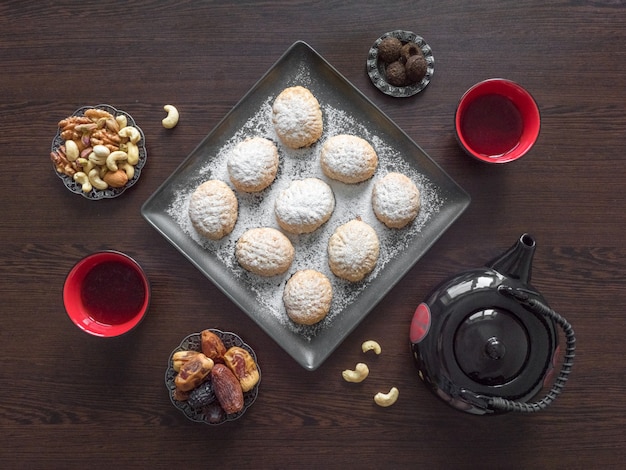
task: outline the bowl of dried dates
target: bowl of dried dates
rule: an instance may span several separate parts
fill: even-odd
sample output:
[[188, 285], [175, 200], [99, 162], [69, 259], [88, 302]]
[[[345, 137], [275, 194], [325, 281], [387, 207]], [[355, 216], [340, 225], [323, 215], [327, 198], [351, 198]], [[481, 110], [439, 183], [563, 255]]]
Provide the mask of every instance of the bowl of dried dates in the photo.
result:
[[105, 103], [94, 106], [83, 106], [69, 116], [59, 121], [57, 131], [52, 141], [50, 157], [56, 173], [70, 191], [83, 196], [88, 199], [95, 200], [117, 197], [137, 182], [147, 159], [144, 133], [129, 114]]
[[192, 421], [213, 425], [217, 425], [240, 418], [256, 400], [261, 376], [255, 352], [236, 334], [215, 329], [208, 329], [187, 336], [171, 354], [165, 376], [165, 382], [172, 404]]

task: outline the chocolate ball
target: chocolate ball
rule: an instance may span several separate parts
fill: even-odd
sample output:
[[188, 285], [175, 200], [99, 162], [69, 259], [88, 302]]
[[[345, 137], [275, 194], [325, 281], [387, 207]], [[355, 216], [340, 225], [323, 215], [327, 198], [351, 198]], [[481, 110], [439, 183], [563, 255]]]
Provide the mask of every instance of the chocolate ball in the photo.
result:
[[402, 47], [402, 44], [400, 40], [394, 37], [387, 37], [380, 42], [378, 48], [378, 58], [386, 63], [390, 63], [395, 61], [400, 58], [400, 51]]
[[416, 43], [412, 42], [408, 42], [402, 46], [400, 51], [401, 59], [404, 63], [413, 55], [424, 55], [421, 49]]
[[423, 54], [417, 55], [411, 55], [407, 60], [405, 65], [406, 75], [408, 80], [412, 83], [416, 83], [421, 81], [426, 74], [427, 70], [427, 64]]
[[395, 61], [388, 65], [386, 69], [386, 78], [388, 83], [395, 86], [404, 86], [406, 83], [406, 70], [404, 65], [399, 61]]

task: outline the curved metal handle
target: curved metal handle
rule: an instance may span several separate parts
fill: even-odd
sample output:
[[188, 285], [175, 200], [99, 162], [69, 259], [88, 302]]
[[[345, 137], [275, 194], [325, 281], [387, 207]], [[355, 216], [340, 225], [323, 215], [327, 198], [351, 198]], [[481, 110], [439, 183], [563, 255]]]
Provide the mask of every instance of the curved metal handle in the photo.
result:
[[503, 411], [515, 411], [529, 413], [540, 411], [544, 409], [552, 403], [562, 391], [568, 378], [572, 368], [575, 355], [575, 336], [572, 326], [560, 315], [543, 303], [529, 296], [523, 290], [515, 289], [509, 286], [501, 285], [498, 289], [501, 293], [514, 299], [535, 313], [545, 316], [558, 324], [564, 331], [566, 339], [566, 351], [561, 369], [550, 391], [540, 400], [533, 403], [525, 403], [506, 399], [499, 397], [490, 397], [488, 401], [488, 406], [494, 410]]

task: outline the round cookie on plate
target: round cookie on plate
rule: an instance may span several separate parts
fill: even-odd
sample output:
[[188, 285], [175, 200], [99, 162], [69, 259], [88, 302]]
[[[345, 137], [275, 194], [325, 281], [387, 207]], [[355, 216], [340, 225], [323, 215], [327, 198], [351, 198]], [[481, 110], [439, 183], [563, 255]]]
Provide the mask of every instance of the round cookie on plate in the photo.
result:
[[292, 181], [288, 187], [280, 192], [275, 202], [275, 215], [278, 223], [285, 231], [296, 234], [311, 233], [325, 223], [331, 216], [335, 206], [335, 200], [332, 190], [328, 184], [317, 178], [307, 178]]
[[251, 137], [240, 142], [233, 148], [228, 157], [227, 164], [227, 168], [231, 182], [237, 190], [245, 192], [258, 192], [268, 187], [274, 180], [278, 171], [279, 161], [278, 151], [274, 143], [267, 139], [260, 137]]
[[323, 145], [320, 154], [320, 162], [323, 173], [329, 178], [350, 184], [353, 184], [365, 181], [374, 175], [378, 164], [378, 157], [373, 147], [365, 140], [357, 136], [346, 134], [341, 134], [328, 138]]
[[272, 120], [275, 131], [283, 144], [288, 147], [294, 149], [309, 147], [321, 137], [323, 129], [323, 121], [321, 109], [318, 101], [308, 88], [300, 86], [295, 86], [284, 89], [275, 100], [272, 107]]
[[415, 219], [420, 209], [420, 193], [413, 181], [403, 174], [396, 172], [391, 172], [375, 182], [372, 191], [372, 206], [376, 217], [388, 227], [399, 229], [404, 227]]
[[328, 278], [323, 274], [318, 271], [310, 269], [297, 271], [288, 281], [283, 292], [283, 301], [288, 315], [291, 320], [298, 324], [305, 325], [313, 325], [324, 319], [330, 310], [332, 298], [332, 286]]
[[238, 214], [238, 201], [232, 189], [221, 180], [209, 180], [198, 186], [193, 193], [190, 200], [188, 213], [192, 224], [196, 231], [203, 236], [211, 240], [218, 240], [229, 234], [233, 229], [237, 220]]
[[268, 277], [284, 273], [288, 270], [295, 256], [295, 250], [291, 242], [283, 233], [276, 229], [268, 227], [262, 227], [260, 228], [252, 228], [243, 233], [236, 243], [235, 250], [235, 255], [237, 260], [242, 267], [248, 271], [258, 275]]
[[357, 218], [352, 220], [337, 228], [328, 241], [328, 260], [331, 271], [338, 277], [353, 282], [360, 281], [375, 268], [379, 255], [380, 248], [378, 236], [373, 228], [368, 224]]

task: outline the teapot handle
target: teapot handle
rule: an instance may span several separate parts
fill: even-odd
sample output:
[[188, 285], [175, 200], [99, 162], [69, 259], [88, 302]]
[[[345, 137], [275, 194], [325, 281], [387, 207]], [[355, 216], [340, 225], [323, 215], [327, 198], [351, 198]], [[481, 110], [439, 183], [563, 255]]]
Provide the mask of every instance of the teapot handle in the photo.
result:
[[499, 397], [490, 397], [488, 401], [488, 406], [493, 409], [499, 411], [515, 411], [529, 413], [540, 411], [544, 409], [554, 401], [561, 392], [564, 387], [572, 368], [575, 355], [575, 336], [572, 326], [560, 315], [543, 303], [538, 300], [527, 295], [524, 291], [509, 286], [501, 285], [497, 288], [501, 293], [514, 299], [535, 313], [542, 315], [552, 320], [562, 328], [565, 334], [566, 342], [566, 351], [561, 369], [550, 391], [540, 400], [533, 403], [526, 403], [514, 401]]

